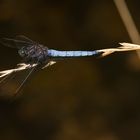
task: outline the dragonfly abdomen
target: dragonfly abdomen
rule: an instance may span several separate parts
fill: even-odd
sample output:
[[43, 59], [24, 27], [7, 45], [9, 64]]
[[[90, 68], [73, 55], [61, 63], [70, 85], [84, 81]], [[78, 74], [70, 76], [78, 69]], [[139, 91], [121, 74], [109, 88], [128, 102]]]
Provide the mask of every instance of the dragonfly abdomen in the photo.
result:
[[48, 56], [53, 57], [79, 57], [90, 56], [94, 56], [99, 54], [99, 52], [97, 51], [60, 51], [49, 49], [48, 52]]

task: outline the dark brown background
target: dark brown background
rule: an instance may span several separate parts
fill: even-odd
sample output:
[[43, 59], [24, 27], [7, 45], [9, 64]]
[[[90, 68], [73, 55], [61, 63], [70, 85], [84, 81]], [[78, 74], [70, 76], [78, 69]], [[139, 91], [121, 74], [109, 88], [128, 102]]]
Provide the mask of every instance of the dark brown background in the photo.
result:
[[[101, 59], [89, 58], [72, 59], [61, 61], [45, 70], [41, 71], [30, 80], [22, 92], [24, 92], [22, 96], [14, 102], [10, 103], [4, 100], [0, 101], [0, 139], [3, 140], [45, 140], [94, 140], [140, 140], [140, 61], [135, 52], [126, 52], [124, 53], [117, 53]], [[104, 48], [117, 47], [119, 42], [131, 42], [126, 30], [114, 4], [111, 0], [106, 1], [80, 0], [0, 0], [0, 37], [14, 37], [20, 34], [24, 35], [49, 47], [62, 50], [92, 50]], [[21, 60], [16, 50], [0, 46], [0, 70], [12, 68]], [[137, 0], [127, 0], [128, 7], [139, 30], [140, 27], [140, 12], [139, 7], [140, 2]]]

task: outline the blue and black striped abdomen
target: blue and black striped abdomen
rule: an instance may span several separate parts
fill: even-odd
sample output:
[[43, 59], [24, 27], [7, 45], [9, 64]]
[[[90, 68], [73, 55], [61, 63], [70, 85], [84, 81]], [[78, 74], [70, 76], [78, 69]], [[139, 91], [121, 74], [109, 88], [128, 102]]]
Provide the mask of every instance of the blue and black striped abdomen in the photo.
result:
[[95, 51], [97, 50], [93, 51], [60, 51], [49, 49], [48, 52], [48, 56], [53, 57], [65, 57], [63, 58], [68, 57], [77, 57], [92, 56], [96, 56], [100, 54], [102, 52]]

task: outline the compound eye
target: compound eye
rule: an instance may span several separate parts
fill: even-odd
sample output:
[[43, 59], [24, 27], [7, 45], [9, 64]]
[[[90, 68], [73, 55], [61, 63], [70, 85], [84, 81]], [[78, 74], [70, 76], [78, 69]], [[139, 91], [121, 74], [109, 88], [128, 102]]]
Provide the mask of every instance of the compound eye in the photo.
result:
[[25, 51], [22, 49], [18, 51], [19, 55], [22, 57], [26, 56], [25, 55]]
[[21, 54], [24, 54], [24, 51], [22, 49]]

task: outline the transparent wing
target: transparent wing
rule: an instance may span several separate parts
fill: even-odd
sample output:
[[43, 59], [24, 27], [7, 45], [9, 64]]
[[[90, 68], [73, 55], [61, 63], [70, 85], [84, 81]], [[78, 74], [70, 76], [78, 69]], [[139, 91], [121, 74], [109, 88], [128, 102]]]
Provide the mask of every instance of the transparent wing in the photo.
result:
[[0, 39], [0, 43], [4, 45], [5, 46], [13, 48], [18, 48], [19, 49], [23, 47], [27, 47], [31, 46], [36, 42], [34, 42], [30, 39], [22, 35], [18, 35], [20, 36], [17, 36], [13, 39], [8, 38], [4, 38]]
[[18, 35], [17, 37], [16, 35], [16, 40], [19, 40], [30, 44], [34, 44], [35, 42], [27, 37], [23, 35]]

